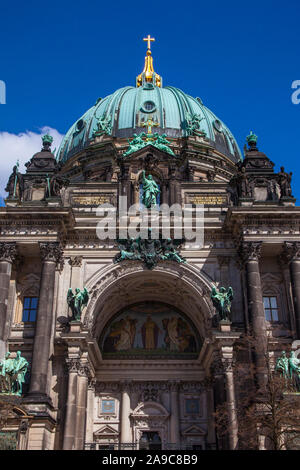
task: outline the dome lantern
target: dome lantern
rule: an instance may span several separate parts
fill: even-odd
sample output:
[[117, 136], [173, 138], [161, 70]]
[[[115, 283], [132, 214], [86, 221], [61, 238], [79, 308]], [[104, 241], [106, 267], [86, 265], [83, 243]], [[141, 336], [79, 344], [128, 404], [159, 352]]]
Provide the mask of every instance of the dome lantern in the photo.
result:
[[155, 86], [162, 87], [162, 79], [159, 75], [154, 72], [153, 63], [153, 59], [151, 51], [151, 42], [156, 40], [148, 34], [147, 38], [143, 38], [144, 41], [147, 41], [148, 45], [143, 72], [137, 76], [136, 83], [136, 87], [141, 87], [150, 88], [151, 86]]

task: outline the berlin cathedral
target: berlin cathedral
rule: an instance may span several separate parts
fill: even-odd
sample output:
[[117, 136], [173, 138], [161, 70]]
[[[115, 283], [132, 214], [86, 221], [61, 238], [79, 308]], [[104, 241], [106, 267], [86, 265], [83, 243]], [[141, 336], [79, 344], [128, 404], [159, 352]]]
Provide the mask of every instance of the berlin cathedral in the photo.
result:
[[[26, 164], [23, 174], [15, 165], [7, 184], [5, 206], [0, 208], [0, 409], [9, 408], [0, 433], [0, 447], [24, 450], [124, 450], [156, 449], [169, 450], [239, 450], [239, 391], [242, 386], [235, 372], [240, 361], [252, 369], [252, 388], [263, 384], [270, 364], [274, 371], [283, 351], [300, 378], [300, 222], [300, 210], [295, 204], [291, 186], [292, 175], [282, 167], [276, 174], [272, 160], [259, 148], [264, 145], [251, 130], [242, 152], [229, 128], [198, 97], [194, 98], [174, 86], [163, 86], [163, 78], [154, 71], [151, 47], [153, 39], [148, 35], [144, 70], [137, 76], [135, 86], [126, 86], [95, 102], [69, 129], [56, 153], [51, 149], [52, 137], [44, 134], [40, 148]], [[166, 239], [160, 231], [164, 216], [161, 206], [190, 210], [192, 223], [199, 207], [203, 212], [202, 242], [195, 246], [184, 236], [175, 236], [177, 216], [166, 218], [170, 234]], [[142, 219], [159, 229], [154, 238], [151, 227], [145, 237], [124, 235], [125, 222], [138, 225]], [[229, 411], [227, 433], [219, 434], [216, 424], [218, 406]], [[268, 449], [268, 435], [258, 428], [257, 449]], [[241, 354], [239, 346], [247, 335], [253, 339], [249, 354]], [[100, 225], [107, 225], [107, 237], [98, 235]], [[129, 212], [122, 219], [115, 217], [125, 210]], [[116, 220], [115, 229], [108, 228]]]

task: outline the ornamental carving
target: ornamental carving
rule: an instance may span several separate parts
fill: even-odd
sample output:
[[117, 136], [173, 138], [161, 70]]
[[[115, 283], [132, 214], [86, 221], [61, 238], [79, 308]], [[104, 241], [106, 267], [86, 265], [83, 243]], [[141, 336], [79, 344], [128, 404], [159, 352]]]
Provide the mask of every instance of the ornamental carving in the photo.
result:
[[242, 262], [243, 263], [245, 263], [249, 261], [256, 261], [258, 262], [261, 255], [261, 252], [262, 242], [243, 242], [240, 246], [239, 251], [239, 255]]
[[66, 367], [68, 372], [71, 373], [73, 372], [78, 373], [80, 366], [80, 360], [78, 359], [66, 359]]
[[55, 262], [57, 267], [61, 269], [63, 268], [64, 262], [63, 255], [63, 251], [59, 243], [57, 242], [51, 242], [47, 243], [41, 242], [39, 244], [40, 248], [41, 256], [43, 262], [48, 261], [50, 261]]
[[159, 261], [171, 260], [180, 263], [184, 263], [185, 259], [180, 255], [178, 250], [181, 246], [184, 240], [176, 240], [166, 239], [162, 240], [158, 239], [152, 239], [150, 230], [149, 228], [148, 238], [144, 239], [140, 237], [136, 239], [123, 239], [125, 240], [118, 239], [118, 245], [120, 252], [115, 256], [114, 263], [120, 262], [124, 260], [138, 260], [143, 261], [148, 269], [153, 269]]
[[298, 260], [300, 260], [300, 242], [284, 242], [284, 247], [283, 252], [281, 256], [281, 260], [287, 263]]
[[12, 263], [16, 260], [17, 256], [17, 250], [16, 243], [14, 242], [1, 242], [0, 245], [0, 260], [3, 261], [7, 261], [11, 263]]
[[81, 360], [77, 358], [74, 358], [70, 359], [66, 359], [66, 366], [68, 373], [76, 373], [80, 376], [82, 376], [90, 378], [91, 376], [91, 371], [89, 366], [88, 363], [84, 363], [80, 361]]
[[76, 257], [72, 257], [69, 259], [69, 263], [71, 267], [81, 267], [82, 263], [82, 258], [83, 260], [82, 256], [74, 256]]

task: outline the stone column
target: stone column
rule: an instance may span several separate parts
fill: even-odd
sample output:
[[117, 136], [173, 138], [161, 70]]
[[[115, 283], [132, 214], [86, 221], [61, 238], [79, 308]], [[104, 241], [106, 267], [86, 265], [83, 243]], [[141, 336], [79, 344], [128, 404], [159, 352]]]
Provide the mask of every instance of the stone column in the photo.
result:
[[227, 358], [222, 360], [224, 367], [225, 381], [226, 389], [227, 405], [229, 420], [229, 446], [231, 450], [237, 449], [238, 439], [238, 423], [237, 418], [235, 397], [234, 384], [232, 363], [232, 359]]
[[[213, 385], [214, 407], [216, 411], [220, 405], [221, 406], [226, 402], [225, 382], [223, 365], [219, 357], [215, 356], [212, 363], [210, 367], [211, 375], [213, 379]], [[219, 450], [224, 450], [228, 449], [228, 444], [226, 436], [216, 436], [217, 441]]]
[[291, 279], [293, 298], [294, 307], [297, 338], [300, 339], [300, 242], [284, 242], [284, 255], [286, 259], [287, 263], [289, 263], [290, 269]]
[[95, 379], [93, 379], [89, 378], [88, 386], [87, 399], [87, 408], [86, 429], [86, 442], [90, 444], [93, 443], [94, 436], [93, 435], [94, 413], [94, 405], [95, 383]]
[[9, 291], [11, 274], [12, 268], [12, 264], [15, 260], [17, 256], [17, 248], [15, 242], [1, 242], [0, 245], [0, 348], [1, 358], [5, 353], [5, 344], [4, 344], [7, 319], [7, 308]]
[[169, 381], [170, 389], [170, 396], [171, 400], [170, 401], [171, 405], [170, 428], [170, 443], [176, 445], [176, 450], [180, 450], [180, 424], [179, 401], [179, 382], [173, 381]]
[[131, 443], [132, 441], [132, 436], [130, 418], [129, 416], [130, 412], [130, 394], [129, 383], [124, 382], [122, 385], [121, 411], [121, 434], [120, 439], [121, 443]]
[[[228, 432], [229, 450], [236, 450], [238, 443], [238, 422], [237, 417], [235, 395], [233, 371], [233, 343], [232, 339], [221, 338], [220, 340], [219, 353], [216, 353], [214, 360], [211, 367], [212, 375], [214, 376], [215, 386], [215, 401], [217, 406], [226, 402], [226, 404], [228, 415]], [[221, 444], [221, 451], [226, 447], [226, 442], [224, 438], [219, 439], [219, 444]]]
[[79, 365], [79, 361], [75, 359], [67, 359], [68, 377], [68, 384], [67, 405], [64, 432], [63, 450], [70, 450], [74, 449], [75, 442], [76, 420], [76, 413], [77, 391], [78, 371]]
[[289, 263], [290, 261], [289, 256], [286, 255], [288, 254], [285, 249], [282, 254], [278, 258], [278, 262], [282, 272], [284, 283], [286, 300], [288, 309], [287, 312], [287, 320], [289, 323], [291, 332], [293, 339], [297, 339], [297, 331], [295, 313], [293, 297], [293, 292], [292, 288], [291, 275]]
[[262, 292], [259, 264], [259, 260], [261, 253], [261, 248], [262, 242], [244, 242], [240, 249], [240, 254], [246, 269], [248, 304], [248, 309], [250, 318], [251, 328], [255, 341], [256, 371], [256, 377], [259, 386], [264, 386], [266, 382], [266, 365], [267, 343], [267, 334]]
[[75, 433], [74, 446], [75, 450], [84, 450], [85, 438], [86, 424], [87, 404], [88, 382], [89, 370], [87, 366], [83, 364], [80, 364], [77, 381], [77, 391], [76, 414], [76, 422]]
[[40, 248], [42, 260], [42, 268], [39, 301], [36, 321], [36, 325], [34, 341], [29, 396], [48, 397], [47, 380], [51, 334], [53, 318], [53, 304], [54, 296], [55, 274], [56, 267], [62, 260], [62, 250], [59, 243], [40, 243]]

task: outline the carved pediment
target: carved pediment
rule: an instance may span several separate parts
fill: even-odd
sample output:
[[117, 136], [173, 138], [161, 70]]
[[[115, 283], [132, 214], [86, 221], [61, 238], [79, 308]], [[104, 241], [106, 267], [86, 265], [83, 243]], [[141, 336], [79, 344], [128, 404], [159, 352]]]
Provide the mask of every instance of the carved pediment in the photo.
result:
[[96, 431], [94, 433], [94, 437], [104, 437], [102, 436], [108, 437], [106, 436], [118, 437], [120, 433], [115, 429], [108, 425], [104, 425]]
[[18, 295], [37, 296], [39, 295], [39, 291], [40, 277], [33, 273], [31, 273], [23, 277], [17, 285], [17, 289]]
[[206, 435], [206, 432], [200, 427], [196, 425], [191, 425], [193, 426], [190, 426], [186, 429], [183, 432], [182, 430], [182, 435], [185, 436], [193, 436], [197, 435], [197, 436], [201, 435], [202, 436]]
[[157, 158], [160, 161], [167, 161], [171, 160], [173, 161], [179, 159], [178, 155], [175, 154], [173, 155], [164, 150], [160, 149], [149, 143], [149, 144], [128, 155], [129, 156], [120, 157], [124, 159], [124, 163], [126, 161], [132, 160], [131, 161], [135, 160], [144, 159], [150, 154]]

